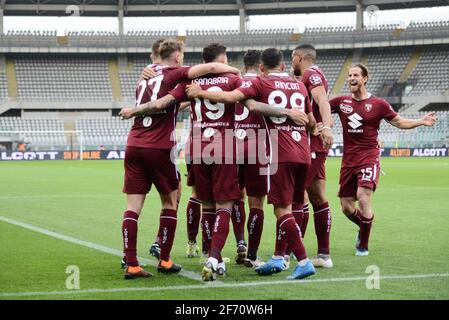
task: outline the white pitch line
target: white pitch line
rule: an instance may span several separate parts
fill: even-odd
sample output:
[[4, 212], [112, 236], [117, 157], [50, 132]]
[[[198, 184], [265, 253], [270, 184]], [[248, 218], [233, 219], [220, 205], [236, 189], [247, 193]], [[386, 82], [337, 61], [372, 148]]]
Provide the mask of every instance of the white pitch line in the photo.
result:
[[[91, 242], [79, 239], [52, 231], [46, 229], [22, 222], [18, 221], [2, 216], [0, 216], [0, 221], [6, 222], [21, 227], [52, 237], [72, 243], [90, 248], [99, 251], [113, 255], [123, 257], [123, 251], [115, 249]], [[181, 270], [180, 275], [187, 278], [198, 281], [202, 281], [201, 276], [191, 271], [185, 270]], [[140, 257], [138, 257], [138, 260], [152, 266], [157, 266], [156, 262], [152, 260]]]
[[[31, 296], [60, 295], [88, 294], [95, 293], [109, 293], [132, 292], [170, 291], [177, 290], [189, 290], [223, 288], [250, 287], [272, 285], [277, 285], [288, 284], [293, 285], [302, 284], [325, 283], [346, 282], [366, 281], [367, 276], [361, 277], [331, 278], [300, 280], [295, 281], [289, 280], [266, 281], [248, 282], [218, 283], [211, 283], [200, 285], [184, 285], [164, 287], [145, 287], [123, 288], [91, 289], [41, 292], [28, 292], [6, 293], [0, 293], [0, 298], [5, 298]], [[398, 275], [379, 276], [379, 280], [400, 280], [415, 279], [438, 278], [444, 278], [449, 277], [449, 273], [435, 273], [431, 274]]]

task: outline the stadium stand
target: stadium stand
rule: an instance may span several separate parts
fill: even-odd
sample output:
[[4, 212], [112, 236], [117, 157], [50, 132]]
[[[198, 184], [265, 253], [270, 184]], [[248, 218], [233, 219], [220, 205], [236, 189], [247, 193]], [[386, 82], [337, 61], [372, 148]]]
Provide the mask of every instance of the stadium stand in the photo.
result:
[[40, 100], [61, 101], [74, 100], [78, 101], [89, 100], [112, 100], [112, 95], [108, 72], [107, 58], [102, 55], [86, 55], [78, 54], [50, 55], [44, 54], [38, 55], [16, 55], [15, 64], [19, 97], [23, 100]]
[[35, 151], [42, 150], [68, 150], [70, 142], [68, 140], [64, 132], [64, 122], [58, 119], [23, 119], [19, 117], [0, 117], [0, 131], [3, 131], [2, 135], [9, 135], [12, 141], [17, 143], [22, 142], [27, 145], [27, 150], [31, 150]]
[[124, 96], [125, 100], [133, 101], [135, 98], [135, 93], [136, 83], [144, 67], [151, 63], [151, 61], [148, 54], [144, 55], [130, 55], [128, 58], [128, 64], [125, 70], [121, 70], [119, 73], [121, 87], [123, 96]]
[[[366, 52], [365, 56], [362, 60], [362, 62], [366, 62], [370, 73], [370, 78], [367, 85], [367, 89], [374, 95], [380, 95], [384, 84], [393, 83], [398, 80], [413, 52], [414, 48], [412, 47], [405, 47], [400, 49], [393, 48], [385, 49], [372, 49]], [[346, 81], [339, 94], [346, 94], [350, 90]]]
[[179, 34], [177, 30], [131, 30], [126, 33], [126, 36], [141, 37], [164, 37], [162, 38], [171, 37], [175, 37]]
[[[83, 137], [84, 147], [92, 150], [96, 150], [102, 147], [112, 149], [122, 149], [126, 143], [127, 136], [133, 122], [131, 121], [123, 121], [118, 117], [112, 117], [108, 118], [84, 118], [78, 119], [75, 123], [75, 127], [77, 131], [83, 131]], [[79, 143], [79, 136], [78, 141]]]
[[[422, 148], [427, 147], [439, 147], [443, 146], [447, 147], [447, 140], [449, 137], [449, 111], [445, 111], [443, 112], [437, 112], [438, 120], [434, 127], [420, 127], [413, 130], [401, 130], [391, 125], [384, 121], [381, 123], [380, 130], [379, 139], [383, 147], [393, 148], [410, 147]], [[333, 114], [334, 125], [333, 129], [335, 134], [335, 143], [340, 144], [343, 142], [342, 129], [341, 123], [337, 115]], [[407, 118], [414, 119], [419, 119], [427, 113], [425, 112], [417, 112], [419, 113], [407, 114]]]
[[436, 28], [447, 27], [449, 27], [449, 21], [431, 21], [417, 22], [411, 21], [407, 28], [414, 29]]
[[411, 83], [415, 83], [413, 87], [407, 95], [412, 96], [425, 95], [440, 94], [448, 90], [449, 86], [449, 47], [444, 46], [442, 47], [430, 47], [425, 50], [412, 73], [409, 79]]
[[[14, 70], [14, 78], [0, 69], [0, 113], [5, 112], [10, 101], [20, 104], [18, 108], [24, 108], [20, 103], [26, 102], [34, 112], [45, 107], [32, 105], [39, 103], [60, 104], [62, 109], [71, 102], [78, 102], [77, 108], [83, 109], [81, 105], [96, 101], [107, 102], [106, 107], [86, 107], [87, 115], [77, 119], [22, 119], [11, 115], [17, 115], [17, 110], [7, 117], [0, 116], [0, 131], [29, 131], [19, 135], [15, 133], [13, 139], [26, 141], [29, 148], [40, 149], [45, 148], [67, 150], [70, 144], [78, 144], [80, 137], [70, 138], [63, 130], [82, 130], [86, 148], [123, 148], [131, 122], [112, 117], [123, 104], [133, 103], [135, 96], [135, 84], [142, 69], [150, 63], [149, 52], [152, 42], [161, 38], [179, 37], [178, 30], [129, 30], [123, 36], [113, 31], [66, 31], [66, 47], [73, 49], [84, 46], [92, 48], [140, 48], [132, 53], [120, 53], [124, 59], [120, 62], [117, 52], [105, 53], [25, 53], [5, 53], [3, 61]], [[449, 34], [449, 21], [428, 21], [424, 22], [412, 22], [404, 29], [400, 24], [386, 24], [367, 27], [357, 31], [352, 24], [328, 27], [318, 26], [307, 27], [300, 35], [297, 28], [287, 27], [256, 29], [248, 29], [243, 35], [238, 29], [188, 29], [185, 36], [186, 49], [184, 65], [194, 65], [202, 62], [200, 51], [206, 43], [219, 42], [228, 47], [229, 64], [241, 67], [244, 48], [250, 47], [259, 48], [275, 47], [294, 48], [298, 43], [329, 44], [323, 49], [319, 49], [317, 63], [326, 74], [332, 94], [348, 94], [344, 68], [359, 55], [361, 62], [367, 64], [371, 75], [367, 89], [372, 93], [400, 105], [390, 89], [399, 83], [405, 86], [404, 107], [408, 108], [411, 101], [423, 96], [448, 97], [449, 90], [449, 46], [445, 44], [435, 45], [366, 47], [362, 49], [335, 49], [335, 43], [349, 43], [366, 39], [371, 41], [406, 40], [418, 36], [431, 39]], [[400, 131], [384, 122], [381, 128], [381, 139], [385, 147], [419, 147], [448, 145], [449, 112], [439, 112], [437, 125], [433, 128], [421, 128], [410, 131]], [[0, 36], [0, 42], [4, 47], [30, 43], [30, 47], [36, 45], [58, 45], [56, 31], [27, 31], [10, 31]], [[336, 143], [342, 142], [340, 121], [335, 121]], [[409, 111], [408, 117], [420, 117], [423, 113], [414, 113], [415, 110], [427, 110], [424, 106]], [[184, 125], [189, 112], [184, 112], [177, 119]], [[289, 71], [291, 50], [284, 50]], [[59, 133], [30, 133], [30, 131], [54, 130]], [[446, 107], [439, 99], [433, 103], [441, 103], [436, 110], [442, 110]], [[99, 116], [94, 113], [100, 109], [109, 116]]]
[[[26, 143], [29, 150], [70, 150], [70, 148], [78, 148], [82, 135], [83, 148], [87, 150], [112, 149], [123, 150], [125, 145], [128, 133], [133, 121], [121, 121], [119, 117], [81, 118], [75, 121], [75, 130], [78, 132], [75, 139], [70, 140], [70, 135], [65, 135], [63, 121], [56, 119], [24, 119], [17, 117], [0, 117], [0, 131], [10, 131], [11, 138], [16, 142], [21, 141]], [[438, 121], [434, 127], [421, 127], [414, 130], [400, 130], [383, 121], [381, 125], [380, 132], [380, 139], [382, 146], [391, 148], [398, 147], [448, 147], [449, 129], [449, 111], [437, 112]], [[342, 128], [338, 116], [333, 114], [334, 123], [335, 143], [341, 144], [343, 140], [342, 135]], [[185, 118], [179, 125], [185, 130], [179, 135], [179, 150], [185, 144], [189, 121]], [[421, 118], [426, 112], [420, 112], [412, 114], [407, 114], [407, 118], [416, 119]], [[14, 133], [11, 131], [23, 131]], [[52, 132], [41, 132], [43, 131], [54, 131]]]
[[[112, 101], [113, 97], [108, 69], [108, 60], [117, 57], [97, 54], [19, 54], [8, 57], [14, 61], [16, 74], [19, 99], [23, 101], [37, 100], [64, 101]], [[407, 80], [411, 87], [406, 94], [410, 96], [444, 94], [449, 88], [449, 68], [445, 68], [449, 63], [449, 47], [443, 46], [421, 47], [422, 53], [416, 65]], [[367, 64], [371, 74], [371, 78], [368, 84], [368, 88], [373, 94], [384, 95], [383, 89], [385, 85], [397, 82], [416, 48], [410, 46], [399, 48], [375, 48], [363, 50], [362, 62]], [[128, 99], [134, 99], [135, 84], [142, 69], [150, 63], [149, 54], [129, 54], [127, 57], [128, 65], [119, 69], [119, 78], [123, 96]], [[319, 50], [317, 64], [323, 69], [326, 74], [332, 90], [346, 58], [352, 56], [352, 51], [346, 50]], [[186, 52], [184, 61], [184, 65], [193, 65], [201, 62], [201, 54]], [[0, 73], [0, 101], [7, 98], [7, 83], [5, 73]], [[241, 53], [229, 52], [230, 63], [241, 67]], [[349, 91], [345, 82], [340, 91], [340, 95]], [[284, 51], [288, 69], [290, 51]]]
[[337, 78], [341, 71], [341, 69], [346, 58], [349, 54], [351, 53], [339, 50], [341, 51], [332, 51], [324, 53], [325, 52], [318, 52], [317, 61], [317, 65], [322, 69], [325, 74], [329, 84], [329, 92], [332, 92], [332, 89], [337, 79]]
[[8, 98], [8, 97], [7, 78], [5, 73], [0, 72], [0, 103]]

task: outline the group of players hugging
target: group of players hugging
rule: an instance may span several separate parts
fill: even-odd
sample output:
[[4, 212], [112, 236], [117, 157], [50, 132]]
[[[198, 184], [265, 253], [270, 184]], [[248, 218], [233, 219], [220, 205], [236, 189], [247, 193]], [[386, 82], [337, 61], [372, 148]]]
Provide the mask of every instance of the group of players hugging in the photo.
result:
[[[367, 66], [359, 63], [349, 66], [347, 78], [350, 94], [329, 99], [328, 82], [322, 70], [315, 64], [317, 53], [313, 45], [301, 44], [292, 51], [291, 68], [287, 72], [282, 51], [278, 49], [249, 50], [243, 55], [244, 74], [229, 65], [225, 47], [217, 42], [204, 47], [202, 54], [203, 64], [183, 67], [183, 43], [168, 38], [153, 43], [151, 58], [153, 63], [143, 70], [136, 88], [136, 106], [123, 108], [119, 114], [123, 119], [135, 119], [128, 138], [125, 154], [124, 193], [128, 196], [122, 224], [124, 255], [122, 263], [125, 279], [153, 276], [139, 265], [136, 251], [138, 223], [146, 195], [154, 184], [159, 194], [162, 206], [156, 240], [150, 247], [150, 253], [158, 259], [157, 272], [178, 274], [182, 269], [170, 256], [177, 225], [177, 211], [181, 195], [181, 180], [177, 165], [178, 150], [175, 134], [177, 113], [184, 108], [190, 109], [190, 132], [184, 149], [188, 172], [187, 183], [192, 191], [187, 207], [187, 257], [203, 257], [202, 278], [206, 282], [226, 275], [228, 258], [221, 256], [232, 223], [237, 245], [235, 262], [255, 270], [260, 275], [270, 275], [290, 268], [290, 255], [296, 258], [297, 263], [288, 279], [300, 279], [316, 274], [316, 268], [333, 268], [329, 243], [332, 220], [326, 192], [325, 160], [334, 140], [332, 131], [333, 123], [331, 113], [337, 113], [343, 129], [343, 152], [338, 195], [343, 213], [358, 227], [355, 256], [368, 256], [368, 243], [374, 215], [370, 200], [378, 184], [380, 170], [378, 133], [380, 122], [384, 119], [395, 127], [403, 129], [434, 125], [436, 118], [433, 112], [420, 119], [406, 119], [398, 115], [387, 101], [371, 95], [366, 88], [369, 77]], [[276, 235], [274, 252], [271, 258], [265, 262], [257, 255], [263, 231], [265, 198], [273, 206], [277, 230], [264, 230]], [[312, 206], [315, 231], [318, 246], [317, 254], [309, 259], [303, 241], [309, 217], [309, 201]], [[202, 232], [202, 254], [196, 240], [200, 224]], [[245, 199], [249, 207], [248, 219], [245, 213]], [[248, 244], [245, 240], [245, 222], [247, 228]]]

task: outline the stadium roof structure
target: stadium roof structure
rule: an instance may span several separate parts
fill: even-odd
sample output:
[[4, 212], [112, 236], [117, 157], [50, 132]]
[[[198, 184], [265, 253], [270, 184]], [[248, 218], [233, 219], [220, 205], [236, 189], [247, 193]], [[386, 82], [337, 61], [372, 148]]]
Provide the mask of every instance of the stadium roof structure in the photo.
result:
[[264, 1], [256, 0], [0, 0], [0, 15], [15, 16], [63, 16], [72, 14], [79, 9], [79, 15], [84, 16], [174, 16], [199, 16], [234, 15], [286, 14], [293, 13], [311, 13], [355, 11], [357, 7], [364, 8], [370, 5], [375, 5], [381, 10], [429, 7], [449, 5], [449, 0], [409, 0], [405, 1], [395, 0], [330, 0], [326, 1], [316, 0], [268, 0]]

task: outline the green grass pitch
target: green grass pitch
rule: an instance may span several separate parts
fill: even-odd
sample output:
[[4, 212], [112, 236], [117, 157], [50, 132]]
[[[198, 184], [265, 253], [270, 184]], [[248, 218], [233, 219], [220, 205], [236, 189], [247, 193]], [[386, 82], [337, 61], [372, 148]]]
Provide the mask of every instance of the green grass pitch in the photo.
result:
[[[154, 266], [146, 267], [156, 275], [152, 278], [125, 281], [120, 266], [120, 257], [53, 237], [0, 220], [0, 299], [268, 299], [449, 299], [449, 158], [402, 158], [398, 159], [384, 158], [381, 165], [387, 176], [381, 176], [379, 188], [374, 197], [375, 218], [368, 257], [355, 257], [354, 241], [357, 228], [345, 218], [339, 209], [339, 202], [336, 196], [340, 159], [329, 159], [327, 163], [328, 191], [333, 217], [331, 236], [331, 252], [335, 268], [319, 271], [307, 281], [283, 282], [292, 269], [269, 277], [260, 277], [252, 270], [233, 263], [235, 244], [232, 228], [223, 255], [231, 258], [228, 268], [228, 274], [217, 287], [206, 283], [179, 275], [158, 275]], [[121, 192], [124, 164], [120, 161], [39, 161], [33, 162], [0, 162], [0, 218], [7, 218], [64, 235], [121, 251], [121, 221], [126, 198]], [[154, 240], [159, 220], [160, 205], [157, 193], [153, 191], [149, 194], [139, 225], [138, 251], [140, 256], [149, 259], [148, 246]], [[198, 259], [185, 258], [186, 231], [185, 210], [190, 191], [184, 184], [178, 217], [178, 226], [172, 257], [186, 269], [199, 276], [202, 266]], [[265, 259], [272, 253], [274, 245], [274, 219], [271, 206], [266, 206], [264, 231], [259, 255]], [[80, 269], [80, 290], [66, 289], [66, 268], [71, 264]], [[378, 266], [380, 274], [380, 289], [366, 289], [366, 268], [371, 265]], [[312, 214], [304, 241], [309, 255], [315, 254], [316, 246]]]

